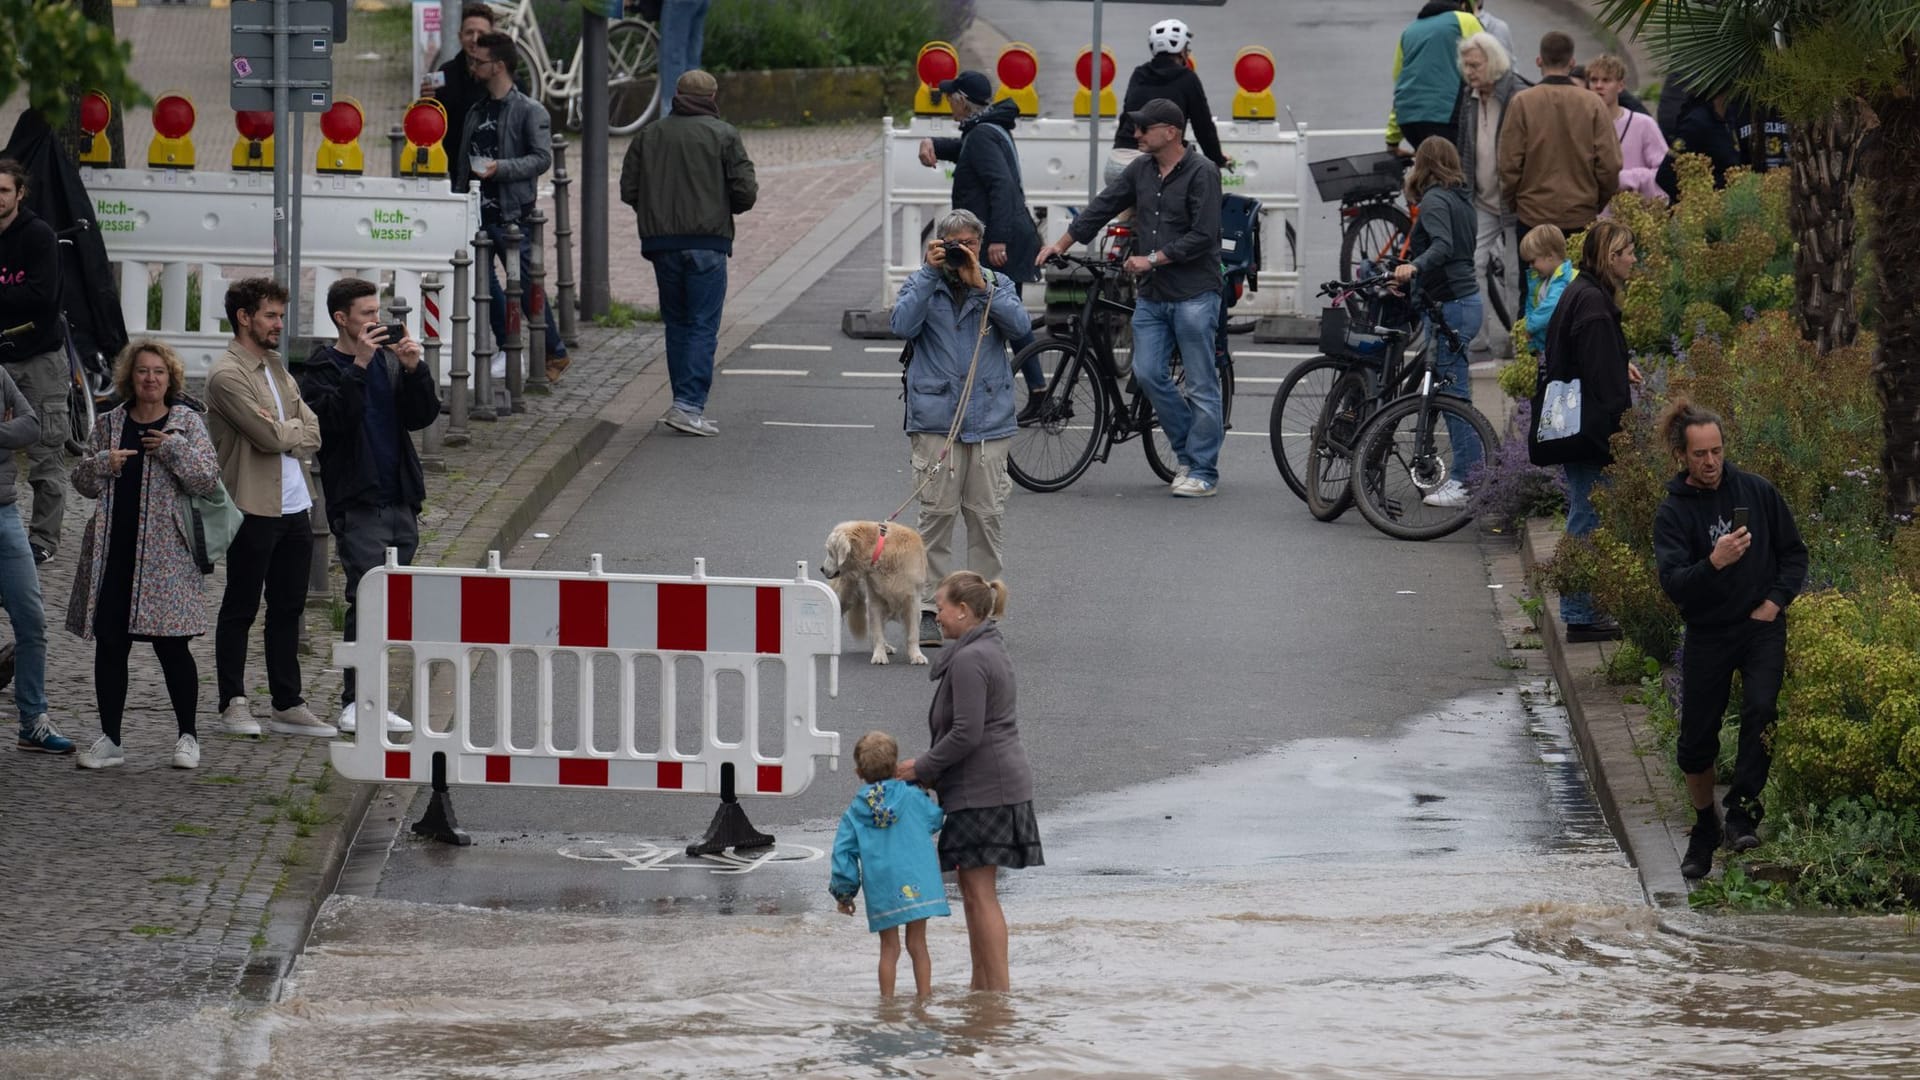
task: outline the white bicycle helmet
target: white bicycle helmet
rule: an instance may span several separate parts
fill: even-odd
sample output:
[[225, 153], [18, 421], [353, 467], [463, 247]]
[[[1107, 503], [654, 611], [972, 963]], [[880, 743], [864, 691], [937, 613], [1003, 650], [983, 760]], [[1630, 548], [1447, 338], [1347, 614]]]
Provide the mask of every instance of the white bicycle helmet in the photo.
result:
[[1192, 39], [1191, 31], [1185, 23], [1176, 19], [1166, 19], [1155, 24], [1149, 29], [1148, 40], [1151, 55], [1164, 53], [1178, 55], [1186, 50]]

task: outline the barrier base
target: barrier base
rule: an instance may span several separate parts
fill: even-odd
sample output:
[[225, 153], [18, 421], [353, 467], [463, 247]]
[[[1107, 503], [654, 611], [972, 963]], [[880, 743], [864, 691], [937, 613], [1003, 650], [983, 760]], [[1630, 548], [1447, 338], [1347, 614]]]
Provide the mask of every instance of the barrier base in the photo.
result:
[[429, 806], [422, 818], [411, 826], [412, 833], [437, 841], [457, 846], [470, 846], [472, 842], [470, 835], [458, 827], [449, 792], [445, 790], [435, 790], [431, 796]]
[[737, 801], [725, 800], [716, 812], [702, 841], [686, 847], [686, 853], [690, 856], [717, 854], [728, 848], [747, 849], [771, 846], [775, 843], [775, 837], [760, 832], [753, 827], [743, 808]]

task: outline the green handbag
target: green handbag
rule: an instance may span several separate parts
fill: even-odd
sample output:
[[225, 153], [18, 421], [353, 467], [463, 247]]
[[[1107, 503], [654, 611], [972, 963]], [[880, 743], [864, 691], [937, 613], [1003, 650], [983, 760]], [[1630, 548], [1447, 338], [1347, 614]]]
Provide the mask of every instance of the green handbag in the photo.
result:
[[224, 556], [243, 520], [243, 514], [232, 501], [222, 482], [217, 482], [215, 492], [209, 496], [189, 495], [196, 565], [203, 574], [212, 574], [217, 561]]

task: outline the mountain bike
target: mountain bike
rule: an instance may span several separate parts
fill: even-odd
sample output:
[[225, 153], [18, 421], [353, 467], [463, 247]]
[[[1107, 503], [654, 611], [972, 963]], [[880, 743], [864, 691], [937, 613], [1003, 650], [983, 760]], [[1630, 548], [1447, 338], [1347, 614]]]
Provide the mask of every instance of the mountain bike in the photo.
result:
[[[533, 97], [562, 114], [567, 130], [580, 131], [584, 120], [585, 84], [582, 60], [584, 41], [576, 43], [571, 62], [562, 68], [549, 53], [532, 0], [490, 3], [496, 15], [497, 31], [513, 37], [520, 59], [515, 83], [531, 88]], [[639, 18], [625, 17], [608, 25], [608, 87], [609, 130], [613, 134], [630, 134], [660, 111], [661, 93], [657, 77], [659, 42], [656, 26]]]
[[[1009, 449], [1009, 474], [1022, 486], [1034, 492], [1060, 491], [1080, 477], [1096, 458], [1106, 462], [1114, 445], [1140, 435], [1149, 465], [1161, 481], [1172, 482], [1178, 462], [1160, 429], [1147, 396], [1133, 378], [1122, 388], [1115, 352], [1131, 353], [1133, 303], [1117, 297], [1121, 270], [1116, 260], [1059, 255], [1049, 262], [1057, 268], [1078, 266], [1091, 277], [1079, 314], [1070, 317], [1066, 333], [1038, 340], [1012, 360], [1016, 371], [1031, 357], [1039, 357], [1048, 378], [1038, 415], [1019, 428]], [[1230, 422], [1233, 385], [1231, 352], [1218, 348], [1214, 357], [1221, 384], [1223, 425]], [[1184, 363], [1176, 348], [1170, 367], [1176, 388], [1184, 390]], [[1022, 413], [1031, 399], [1031, 391], [1021, 403]]]

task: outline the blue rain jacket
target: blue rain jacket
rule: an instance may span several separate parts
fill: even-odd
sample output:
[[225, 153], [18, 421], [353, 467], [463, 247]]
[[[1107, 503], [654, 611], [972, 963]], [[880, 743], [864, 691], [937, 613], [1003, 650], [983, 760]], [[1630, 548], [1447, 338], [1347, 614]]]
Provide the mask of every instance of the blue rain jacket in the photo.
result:
[[933, 916], [950, 916], [933, 835], [941, 826], [945, 814], [925, 790], [904, 781], [888, 780], [862, 788], [842, 817], [834, 843], [829, 890], [836, 899], [849, 899], [865, 887], [868, 925], [875, 932]]
[[[914, 341], [914, 354], [906, 372], [906, 432], [946, 435], [953, 421], [984, 318], [988, 321], [985, 339], [980, 345], [978, 370], [958, 440], [966, 444], [1010, 437], [1017, 431], [1014, 386], [1008, 343], [1031, 330], [1031, 320], [1007, 275], [991, 273], [988, 291], [971, 290], [924, 264], [901, 285], [889, 320], [894, 336]], [[956, 289], [965, 294], [956, 312]]]

